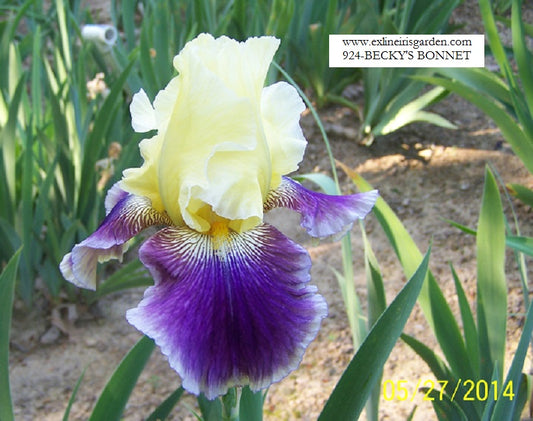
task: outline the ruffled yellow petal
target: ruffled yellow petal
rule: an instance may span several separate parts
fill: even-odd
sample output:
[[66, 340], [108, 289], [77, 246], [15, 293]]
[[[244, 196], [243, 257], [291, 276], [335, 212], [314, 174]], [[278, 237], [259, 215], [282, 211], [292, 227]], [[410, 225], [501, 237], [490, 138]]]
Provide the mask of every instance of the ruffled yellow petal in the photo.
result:
[[157, 127], [157, 136], [142, 141], [140, 147], [144, 162], [143, 167], [124, 171], [122, 187], [129, 192], [149, 198], [157, 210], [166, 212], [176, 225], [186, 224], [198, 232], [208, 232], [214, 224], [222, 220], [230, 229], [241, 232], [251, 229], [260, 223], [263, 217], [263, 203], [271, 189], [279, 185], [282, 175], [295, 170], [302, 158], [305, 142], [299, 126], [299, 116], [305, 107], [294, 89], [287, 84], [279, 83], [267, 88], [263, 88], [265, 78], [279, 41], [272, 37], [253, 38], [241, 43], [225, 37], [214, 39], [211, 35], [202, 34], [186, 45], [179, 55], [175, 57], [174, 64], [179, 73], [156, 97], [152, 108], [145, 93], [140, 93], [132, 106], [136, 126], [146, 128]]
[[261, 107], [264, 130], [269, 148], [272, 167], [271, 189], [277, 188], [281, 181], [281, 176], [296, 171], [303, 157], [307, 142], [299, 125], [300, 115], [305, 109], [305, 105], [295, 89], [290, 85], [284, 82], [278, 82], [263, 89], [261, 100]]
[[[152, 106], [146, 93], [142, 90], [134, 95], [130, 109], [132, 116], [132, 124], [135, 131], [147, 131], [157, 129], [158, 133], [154, 137], [142, 140], [139, 146], [144, 162], [140, 168], [131, 168], [124, 171], [121, 186], [124, 190], [137, 195], [146, 197], [150, 199], [154, 208], [160, 212], [165, 211], [159, 190], [158, 165], [164, 137], [179, 89], [179, 81], [174, 77], [164, 89], [158, 93]], [[177, 215], [175, 222], [183, 222]]]
[[243, 42], [239, 42], [224, 36], [214, 39], [211, 35], [203, 33], [199, 35], [196, 39], [186, 44], [182, 51], [174, 59], [174, 66], [180, 74], [187, 68], [192, 58], [199, 61], [209, 71], [216, 75], [228, 89], [230, 89], [238, 96], [250, 98], [256, 106], [259, 106], [259, 101], [269, 67], [273, 57], [281, 41], [273, 37], [250, 38]]
[[179, 79], [175, 76], [167, 85], [167, 86], [156, 95], [153, 106], [155, 113], [156, 124], [159, 131], [166, 131], [167, 126], [177, 98], [179, 90]]
[[157, 128], [155, 112], [145, 91], [141, 89], [140, 91], [133, 96], [130, 106], [130, 111], [132, 119], [132, 127], [137, 132], [146, 132]]
[[142, 140], [139, 146], [141, 155], [145, 161], [140, 168], [134, 168], [126, 169], [123, 173], [123, 178], [120, 185], [123, 190], [136, 195], [150, 198], [152, 207], [162, 213], [165, 209], [159, 191], [159, 183], [157, 170], [157, 166], [160, 156], [160, 152], [162, 144], [162, 135], [158, 134], [151, 138]]
[[[255, 226], [262, 220], [263, 210], [262, 204], [270, 189], [271, 163], [260, 114], [260, 98], [265, 76], [279, 41], [272, 38], [251, 39], [242, 44], [224, 37], [216, 40], [205, 34], [188, 44], [174, 61], [179, 72], [180, 90], [166, 133], [159, 163], [160, 192], [165, 208], [173, 220], [182, 217], [186, 224], [200, 232], [207, 231], [216, 215], [231, 220], [243, 220], [239, 227]], [[207, 217], [200, 212], [203, 204], [209, 205], [215, 214]]]

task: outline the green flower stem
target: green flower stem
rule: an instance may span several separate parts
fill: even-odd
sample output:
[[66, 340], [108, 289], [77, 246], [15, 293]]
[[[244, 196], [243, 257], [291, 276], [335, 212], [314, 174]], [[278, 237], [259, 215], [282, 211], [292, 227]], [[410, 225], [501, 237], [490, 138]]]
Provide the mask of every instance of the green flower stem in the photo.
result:
[[239, 391], [234, 387], [228, 391], [225, 395], [221, 397], [222, 405], [222, 421], [239, 421], [239, 404], [238, 406], [239, 398]]

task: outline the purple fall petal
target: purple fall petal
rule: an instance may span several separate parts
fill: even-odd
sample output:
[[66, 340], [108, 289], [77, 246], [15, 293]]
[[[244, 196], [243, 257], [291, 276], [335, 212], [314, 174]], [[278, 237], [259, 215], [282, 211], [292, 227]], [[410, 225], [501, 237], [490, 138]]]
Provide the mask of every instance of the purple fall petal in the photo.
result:
[[74, 246], [71, 252], [64, 256], [60, 264], [60, 270], [66, 279], [81, 288], [96, 289], [96, 271], [97, 263], [113, 259], [121, 259], [126, 247], [125, 243], [145, 228], [152, 225], [167, 225], [171, 223], [168, 217], [151, 208], [149, 200], [143, 197], [131, 195], [121, 190], [115, 185], [110, 190], [106, 198], [107, 216], [97, 230], [82, 242]]
[[117, 204], [120, 201], [127, 197], [129, 193], [123, 190], [120, 186], [120, 182], [116, 182], [107, 192], [106, 197], [104, 203], [106, 211], [107, 216]]
[[155, 285], [147, 289], [138, 307], [127, 312], [128, 321], [148, 336], [152, 337], [183, 380], [183, 387], [195, 394], [202, 392], [210, 399], [227, 392], [230, 387], [249, 384], [252, 390], [260, 390], [281, 379], [298, 366], [306, 348], [318, 332], [321, 320], [328, 313], [325, 301], [314, 286], [309, 286], [311, 261], [305, 249], [290, 240], [269, 224], [262, 224], [254, 229], [240, 234], [232, 232], [221, 238], [198, 233], [184, 227], [167, 227], [146, 241], [140, 249], [140, 258], [154, 276]]
[[350, 195], [334, 196], [312, 191], [304, 187], [299, 183], [288, 177], [283, 177], [280, 186], [269, 194], [264, 206], [265, 211], [278, 207], [285, 207], [299, 212], [302, 216], [301, 225], [307, 230], [308, 234], [314, 237], [325, 237], [346, 231], [358, 219], [364, 218], [370, 211], [376, 202], [378, 195], [378, 190]]

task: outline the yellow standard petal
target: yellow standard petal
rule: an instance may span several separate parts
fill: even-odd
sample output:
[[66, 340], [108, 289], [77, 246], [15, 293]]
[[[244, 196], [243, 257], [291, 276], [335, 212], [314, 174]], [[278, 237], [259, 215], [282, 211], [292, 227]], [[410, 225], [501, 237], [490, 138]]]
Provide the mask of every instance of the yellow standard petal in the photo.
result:
[[296, 171], [303, 157], [307, 143], [299, 123], [301, 113], [306, 109], [305, 105], [294, 87], [284, 82], [278, 82], [263, 89], [261, 101], [263, 124], [272, 162], [272, 170], [271, 189], [277, 188], [281, 181], [281, 176]]
[[[186, 45], [173, 62], [179, 74], [156, 97], [152, 108], [144, 96], [138, 96], [135, 108], [135, 121], [146, 127], [156, 124], [157, 136], [141, 141], [141, 153], [145, 161], [142, 167], [125, 171], [122, 186], [127, 191], [150, 198], [156, 210], [165, 210], [176, 225], [185, 224], [198, 232], [209, 232], [214, 224], [225, 224], [230, 229], [241, 232], [251, 229], [261, 222], [263, 217], [263, 204], [270, 190], [278, 186], [282, 175], [296, 170], [306, 144], [299, 126], [299, 116], [305, 107], [294, 89], [283, 82], [263, 88], [268, 69], [280, 42], [272, 37], [251, 38], [242, 43], [226, 37], [215, 39], [210, 35], [202, 34]], [[151, 115], [142, 116], [143, 109]]]
[[[157, 130], [157, 134], [151, 138], [144, 139], [140, 143], [140, 153], [144, 160], [143, 165], [139, 168], [126, 169], [123, 174], [124, 175], [121, 186], [124, 190], [137, 195], [146, 197], [150, 199], [154, 208], [160, 212], [165, 210], [160, 194], [158, 175], [158, 164], [164, 137], [173, 108], [178, 94], [179, 86], [177, 78], [173, 78], [164, 89], [158, 93], [152, 106], [148, 97], [143, 90], [134, 95], [130, 108], [132, 119], [132, 124], [135, 131], [142, 131]], [[177, 219], [176, 223], [183, 222]]]
[[145, 91], [142, 89], [134, 95], [130, 107], [130, 111], [132, 119], [132, 127], [137, 132], [147, 132], [157, 128], [156, 121], [155, 112]]
[[279, 43], [274, 37], [256, 38], [240, 43], [225, 37], [215, 39], [209, 35], [203, 34], [188, 44], [174, 60], [180, 82], [180, 91], [171, 116], [161, 152], [159, 167], [160, 192], [165, 208], [173, 220], [182, 218], [187, 225], [200, 232], [207, 232], [214, 221], [221, 217], [233, 222], [232, 229], [245, 230], [257, 225], [262, 219], [263, 213], [262, 204], [270, 189], [271, 163], [260, 113], [260, 100], [265, 77], [270, 63]]

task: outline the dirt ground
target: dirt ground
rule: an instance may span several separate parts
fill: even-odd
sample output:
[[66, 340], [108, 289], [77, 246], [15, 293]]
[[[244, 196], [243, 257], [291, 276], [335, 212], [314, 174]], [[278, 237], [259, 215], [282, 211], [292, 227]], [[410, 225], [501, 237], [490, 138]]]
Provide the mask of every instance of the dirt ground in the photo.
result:
[[[533, 188], [533, 179], [514, 155], [493, 123], [470, 104], [452, 95], [431, 109], [458, 125], [458, 130], [448, 130], [425, 124], [413, 124], [379, 140], [370, 148], [358, 145], [354, 139], [358, 123], [355, 114], [346, 108], [334, 107], [322, 111], [321, 115], [331, 140], [334, 155], [366, 178], [397, 213], [423, 252], [433, 243], [430, 267], [440, 284], [446, 298], [456, 311], [456, 300], [449, 262], [453, 264], [472, 303], [475, 297], [476, 260], [475, 239], [460, 232], [442, 219], [450, 219], [470, 227], [476, 227], [486, 164], [490, 162], [506, 183], [520, 183]], [[76, 382], [85, 368], [86, 373], [71, 413], [71, 420], [86, 420], [111, 371], [141, 335], [125, 321], [125, 311], [140, 302], [143, 290], [138, 289], [106, 297], [93, 309], [65, 305], [53, 312], [41, 298], [30, 312], [17, 302], [14, 314], [10, 362], [12, 393], [17, 420], [60, 420]], [[282, 381], [270, 387], [265, 406], [265, 420], [315, 420], [354, 352], [340, 291], [332, 269], [341, 270], [340, 243], [313, 243], [298, 226], [298, 215], [277, 210], [269, 217], [276, 226], [309, 249], [313, 262], [312, 279], [328, 302], [329, 312], [316, 339], [307, 350], [301, 366]], [[125, 420], [142, 420], [170, 393], [181, 383], [157, 348], [142, 375], [124, 413]], [[406, 281], [392, 249], [374, 216], [370, 215], [365, 221], [366, 229], [383, 274], [388, 302], [392, 300]], [[414, 390], [418, 382], [434, 378], [423, 361], [402, 342], [398, 342], [385, 366], [383, 380], [405, 380], [409, 390]], [[508, 258], [509, 307], [507, 365], [512, 357], [518, 340], [524, 309], [518, 275], [513, 260]], [[300, 172], [330, 172], [329, 162], [319, 132], [310, 115], [304, 115], [302, 123], [309, 145]], [[386, 400], [381, 393], [380, 420], [404, 420], [416, 405], [415, 420], [435, 419], [431, 406], [418, 393], [413, 401]], [[352, 233], [356, 289], [365, 307], [366, 297], [361, 234], [357, 226]], [[404, 330], [438, 351], [435, 341], [417, 304]], [[195, 398], [184, 396], [173, 413], [171, 420], [194, 420]], [[531, 210], [515, 201], [513, 205], [522, 224], [523, 234], [532, 235]], [[479, 20], [474, 9], [463, 6], [456, 19], [467, 19], [471, 29], [467, 33], [475, 33]], [[341, 183], [345, 194], [356, 191], [351, 182], [341, 174]], [[532, 363], [528, 358], [524, 370], [529, 371]], [[352, 93], [358, 101], [356, 88]]]

